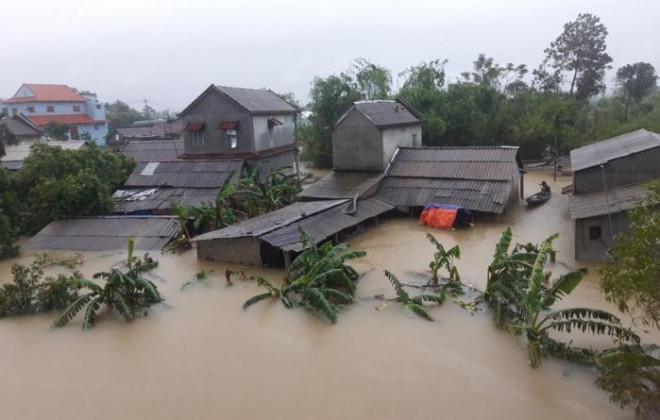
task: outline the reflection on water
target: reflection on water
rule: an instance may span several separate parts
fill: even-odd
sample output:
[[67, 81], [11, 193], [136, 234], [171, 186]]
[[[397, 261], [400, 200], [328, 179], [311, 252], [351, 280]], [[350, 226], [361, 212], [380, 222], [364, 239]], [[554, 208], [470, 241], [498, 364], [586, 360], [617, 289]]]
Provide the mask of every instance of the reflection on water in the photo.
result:
[[[434, 250], [424, 237], [430, 231], [447, 246], [459, 243], [463, 254], [458, 266], [465, 282], [484, 288], [486, 268], [503, 227], [512, 226], [516, 242], [538, 241], [558, 231], [556, 271], [573, 262], [572, 235], [566, 197], [556, 193], [546, 205], [528, 210], [522, 204], [504, 217], [478, 221], [473, 229], [447, 232], [419, 226], [415, 220], [403, 218], [387, 220], [350, 241], [354, 248], [367, 250], [368, 256], [355, 265], [366, 273], [357, 290], [363, 301], [341, 313], [338, 324], [331, 327], [300, 311], [287, 310], [275, 302], [262, 302], [243, 312], [240, 305], [258, 290], [253, 281], [236, 280], [231, 288], [224, 284], [225, 265], [196, 261], [194, 251], [179, 256], [161, 255], [157, 284], [168, 302], [129, 326], [115, 319], [101, 318], [93, 331], [81, 332], [79, 321], [56, 331], [47, 330], [55, 315], [51, 314], [0, 321], [0, 401], [5, 419], [77, 418], [244, 419], [278, 418], [305, 419], [351, 419], [452, 418], [573, 419], [633, 418], [631, 414], [608, 404], [607, 395], [593, 387], [594, 372], [565, 363], [547, 359], [542, 367], [533, 371], [527, 365], [523, 344], [493, 327], [488, 313], [472, 316], [452, 303], [430, 310], [437, 322], [430, 323], [409, 315], [397, 304], [376, 312], [374, 294], [394, 295], [381, 271], [386, 267], [403, 279], [411, 280], [415, 273], [426, 268]], [[610, 307], [601, 297], [594, 269], [587, 280], [561, 305]], [[87, 276], [106, 268], [123, 258], [123, 252], [86, 254], [82, 270]], [[179, 287], [201, 269], [215, 270], [206, 282], [180, 292]], [[249, 269], [248, 274], [278, 279], [282, 271]], [[528, 193], [536, 186], [544, 174], [529, 173], [526, 180]], [[7, 281], [10, 262], [1, 263], [0, 272]], [[550, 185], [558, 192], [567, 181]], [[13, 261], [28, 262], [31, 256], [21, 256]]]

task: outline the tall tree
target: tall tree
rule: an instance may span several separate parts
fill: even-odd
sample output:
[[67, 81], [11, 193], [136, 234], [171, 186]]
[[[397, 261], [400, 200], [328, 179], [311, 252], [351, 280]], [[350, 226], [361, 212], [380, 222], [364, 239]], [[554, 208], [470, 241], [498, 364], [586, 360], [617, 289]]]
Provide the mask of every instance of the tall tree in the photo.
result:
[[606, 39], [608, 32], [606, 28], [601, 22], [599, 17], [588, 13], [580, 13], [576, 20], [565, 24], [562, 34], [545, 50], [546, 60], [554, 69], [572, 73], [569, 95], [574, 96], [581, 100], [585, 100], [592, 96], [597, 94], [606, 88], [603, 82], [605, 70], [612, 67], [608, 64], [613, 60], [606, 52]]
[[629, 107], [631, 100], [639, 103], [646, 96], [656, 89], [657, 76], [654, 68], [650, 63], [642, 62], [638, 62], [633, 64], [628, 64], [618, 69], [616, 75], [617, 82], [624, 94], [626, 99], [626, 105], [624, 123], [627, 123]]
[[359, 58], [354, 61], [347, 74], [353, 79], [356, 90], [359, 91], [360, 95], [363, 100], [367, 100], [386, 99], [390, 96], [392, 80], [391, 73], [387, 68], [374, 64], [363, 58]]
[[145, 119], [142, 113], [132, 108], [127, 104], [119, 100], [118, 100], [113, 103], [105, 103], [106, 118], [109, 120], [109, 131], [112, 132], [115, 128], [120, 127], [128, 126], [132, 124], [136, 121]]
[[2, 121], [2, 117], [3, 119], [4, 115], [0, 114], [0, 157], [4, 156], [6, 152], [5, 151], [6, 146], [8, 145], [17, 144], [17, 139], [13, 134]]

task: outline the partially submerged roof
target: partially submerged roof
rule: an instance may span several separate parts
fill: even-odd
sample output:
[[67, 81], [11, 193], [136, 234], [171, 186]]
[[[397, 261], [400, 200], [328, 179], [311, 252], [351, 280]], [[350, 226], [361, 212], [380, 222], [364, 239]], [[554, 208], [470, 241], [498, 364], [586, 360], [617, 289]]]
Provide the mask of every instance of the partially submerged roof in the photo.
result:
[[371, 189], [374, 188], [383, 176], [383, 174], [375, 173], [349, 172], [333, 172], [314, 183], [308, 186], [297, 195], [305, 199], [333, 199], [361, 197]]
[[[21, 168], [23, 160], [29, 156], [31, 146], [36, 143], [34, 142], [22, 142], [16, 145], [8, 145], [5, 149], [5, 156], [1, 157], [0, 160], [3, 166], [7, 167], [8, 169], [17, 170]], [[88, 144], [86, 141], [70, 140], [72, 141], [52, 141], [44, 142], [42, 143], [52, 147], [59, 147], [66, 150], [78, 150]], [[41, 144], [42, 142], [35, 142]]]
[[184, 153], [184, 140], [129, 140], [120, 152], [125, 155], [133, 158], [139, 162], [160, 161], [173, 161], [180, 160], [178, 157]]
[[136, 216], [106, 216], [102, 217], [77, 218], [53, 221], [27, 242], [24, 248], [32, 250], [64, 250], [87, 251], [103, 251], [121, 249], [125, 248], [129, 237], [134, 237], [135, 249], [152, 250], [160, 250], [173, 238], [179, 234], [179, 226], [176, 217]]
[[37, 102], [86, 102], [89, 100], [81, 95], [75, 90], [66, 85], [56, 84], [25, 84], [20, 87], [26, 86], [34, 95], [20, 96], [15, 96], [6, 100], [5, 103], [11, 104], [14, 103]]
[[225, 228], [206, 233], [194, 238], [193, 241], [200, 241], [218, 239], [223, 239], [245, 237], [257, 237], [282, 227], [287, 226], [300, 220], [344, 203], [350, 200], [327, 200], [325, 201], [297, 202], [288, 206], [266, 214], [234, 224]]
[[506, 203], [513, 187], [513, 182], [520, 168], [516, 159], [518, 148], [506, 146], [492, 147], [466, 147], [446, 148], [436, 147], [414, 148], [399, 148], [376, 194], [376, 196], [396, 205], [409, 206], [423, 206], [432, 202], [456, 205], [475, 211], [500, 214], [504, 212]]
[[357, 200], [355, 211], [349, 214], [346, 207], [351, 207], [354, 203], [348, 202], [343, 205], [338, 205], [318, 213], [272, 231], [259, 238], [264, 241], [285, 251], [292, 251], [299, 252], [303, 250], [303, 245], [301, 241], [300, 228], [318, 243], [345, 229], [352, 227], [366, 220], [380, 215], [394, 209], [393, 205], [376, 198]]
[[240, 106], [252, 114], [294, 114], [299, 111], [279, 96], [270, 90], [264, 89], [257, 89], [241, 88], [211, 85], [178, 115], [182, 116], [186, 113], [208, 93], [215, 91], [227, 97]]
[[198, 207], [203, 203], [214, 203], [219, 191], [218, 188], [144, 188], [140, 189], [124, 189], [118, 190], [113, 194], [114, 204], [114, 213], [119, 214], [125, 214], [158, 211], [167, 211], [171, 209], [171, 203], [174, 202]]
[[140, 162], [124, 184], [124, 188], [155, 187], [186, 188], [220, 188], [230, 175], [234, 180], [239, 177], [243, 164], [243, 160], [196, 160], [190, 161]]
[[399, 99], [395, 101], [387, 100], [357, 101], [336, 121], [335, 126], [339, 125], [354, 108], [363, 115], [376, 126], [382, 128], [411, 125], [421, 124], [419, 113], [400, 99]]
[[660, 134], [659, 134], [642, 129], [631, 132], [599, 142], [572, 150], [570, 154], [571, 158], [572, 169], [574, 172], [603, 164], [611, 160], [620, 158], [654, 148], [660, 147]]
[[630, 210], [638, 203], [644, 199], [647, 194], [647, 189], [643, 183], [639, 183], [611, 189], [608, 193], [602, 192], [574, 195], [570, 199], [570, 211], [572, 219], [579, 219], [598, 216]]

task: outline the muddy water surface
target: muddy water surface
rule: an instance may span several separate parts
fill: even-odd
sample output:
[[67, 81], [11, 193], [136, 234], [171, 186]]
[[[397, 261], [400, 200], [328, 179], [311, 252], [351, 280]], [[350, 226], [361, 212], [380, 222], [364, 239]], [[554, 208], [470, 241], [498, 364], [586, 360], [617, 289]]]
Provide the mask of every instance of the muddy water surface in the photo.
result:
[[[72, 418], [237, 419], [396, 419], [447, 418], [576, 419], [633, 418], [631, 413], [608, 404], [607, 395], [593, 387], [594, 372], [565, 363], [546, 359], [541, 369], [528, 368], [523, 343], [493, 328], [488, 312], [471, 316], [452, 302], [430, 310], [437, 322], [429, 323], [410, 315], [396, 304], [377, 311], [374, 294], [394, 295], [381, 272], [386, 267], [408, 282], [419, 280], [415, 273], [426, 268], [433, 251], [423, 235], [431, 231], [446, 245], [460, 244], [463, 254], [459, 265], [464, 281], [481, 288], [485, 287], [485, 270], [503, 227], [512, 226], [517, 242], [538, 241], [555, 232], [560, 232], [558, 262], [551, 267], [559, 271], [573, 262], [571, 226], [566, 198], [557, 193], [565, 181], [552, 185], [555, 193], [549, 203], [531, 211], [520, 206], [504, 217], [479, 222], [470, 230], [445, 232], [418, 226], [417, 221], [404, 218], [387, 220], [352, 239], [352, 247], [369, 252], [355, 267], [366, 273], [357, 290], [363, 300], [341, 314], [338, 325], [328, 326], [300, 310], [287, 310], [277, 303], [259, 303], [243, 313], [240, 305], [259, 290], [253, 282], [236, 280], [232, 288], [224, 284], [225, 265], [197, 262], [194, 253], [160, 256], [157, 284], [168, 301], [129, 326], [111, 317], [102, 317], [94, 330], [83, 333], [78, 322], [53, 332], [48, 329], [55, 314], [0, 320], [0, 418], [14, 419]], [[592, 274], [561, 306], [596, 306], [611, 309], [600, 295], [596, 276]], [[82, 271], [88, 275], [107, 268], [124, 257], [122, 253], [85, 253]], [[180, 292], [179, 287], [200, 269], [215, 270], [207, 281]], [[279, 279], [281, 271], [249, 269], [247, 274]], [[548, 174], [530, 173], [527, 178], [528, 192]], [[10, 262], [2, 262], [0, 273], [7, 280]], [[32, 256], [27, 254], [11, 262], [29, 262]], [[657, 335], [644, 338], [660, 342]]]

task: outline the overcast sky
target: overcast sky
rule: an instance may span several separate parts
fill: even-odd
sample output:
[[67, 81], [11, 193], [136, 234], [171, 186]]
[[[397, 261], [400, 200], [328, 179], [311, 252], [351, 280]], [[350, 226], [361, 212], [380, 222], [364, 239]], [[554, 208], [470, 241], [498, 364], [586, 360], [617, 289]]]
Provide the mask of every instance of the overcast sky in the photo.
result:
[[[145, 97], [157, 109], [181, 110], [210, 84], [258, 88], [266, 87], [278, 92], [292, 92], [305, 103], [313, 76], [324, 77], [345, 70], [355, 58], [362, 57], [391, 69], [394, 76], [411, 65], [437, 58], [448, 59], [447, 71], [451, 80], [469, 68], [479, 53], [494, 57], [497, 63], [527, 63], [532, 69], [542, 61], [544, 48], [561, 33], [563, 25], [584, 11], [598, 15], [609, 30], [607, 45], [615, 69], [625, 64], [640, 61], [651, 62], [660, 73], [660, 0], [521, 1], [455, 0], [362, 1], [358, 0], [295, 0], [175, 1], [13, 0], [0, 3], [2, 51], [0, 69], [0, 99], [12, 96], [22, 83], [56, 83], [96, 92], [102, 102], [120, 99], [139, 109]], [[614, 71], [607, 76], [610, 83]]]

